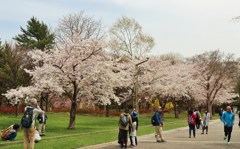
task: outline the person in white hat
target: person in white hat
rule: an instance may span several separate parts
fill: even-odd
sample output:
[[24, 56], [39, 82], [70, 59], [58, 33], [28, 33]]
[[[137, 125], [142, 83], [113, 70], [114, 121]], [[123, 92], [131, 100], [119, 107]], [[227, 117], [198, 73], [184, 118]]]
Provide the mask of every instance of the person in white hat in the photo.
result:
[[[35, 119], [36, 115], [40, 114], [44, 114], [45, 112], [41, 110], [39, 106], [38, 105], [37, 100], [34, 98], [33, 97], [30, 101], [30, 106], [26, 106], [24, 112], [25, 110], [24, 115], [21, 122], [23, 129], [23, 137], [24, 149], [28, 149], [28, 144], [30, 141], [30, 149], [34, 149], [35, 139]], [[29, 121], [28, 117], [32, 117], [29, 125], [27, 122]], [[28, 125], [30, 126], [27, 126]]]

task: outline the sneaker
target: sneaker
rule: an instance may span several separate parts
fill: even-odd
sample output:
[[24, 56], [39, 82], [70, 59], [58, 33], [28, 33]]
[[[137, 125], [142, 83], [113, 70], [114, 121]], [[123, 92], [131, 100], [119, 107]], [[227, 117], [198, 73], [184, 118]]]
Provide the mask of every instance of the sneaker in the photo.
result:
[[203, 132], [200, 134], [205, 134]]
[[228, 142], [227, 141], [227, 145], [230, 145], [232, 143]]
[[161, 142], [165, 143], [166, 141], [162, 139]]
[[224, 136], [224, 140], [226, 140], [226, 138], [228, 137]]
[[157, 140], [156, 142], [161, 143], [161, 140]]

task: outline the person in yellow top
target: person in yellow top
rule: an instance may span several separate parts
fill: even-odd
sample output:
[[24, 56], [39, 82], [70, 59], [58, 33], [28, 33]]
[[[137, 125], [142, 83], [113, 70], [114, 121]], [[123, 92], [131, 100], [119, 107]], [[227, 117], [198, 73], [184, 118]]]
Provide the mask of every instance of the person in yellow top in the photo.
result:
[[118, 141], [121, 146], [121, 148], [127, 148], [128, 136], [129, 125], [131, 128], [132, 126], [132, 119], [129, 113], [129, 109], [127, 106], [125, 109], [125, 113], [124, 111], [120, 116], [119, 121], [119, 139]]
[[202, 119], [201, 114], [196, 108], [194, 111], [195, 116], [196, 114], [196, 120], [195, 118], [196, 122], [196, 128], [199, 129], [200, 127], [201, 125], [202, 127], [202, 121], [201, 123]]
[[199, 116], [199, 126], [198, 126], [200, 129], [200, 125], [203, 130], [203, 122], [202, 115], [200, 111], [197, 111]]

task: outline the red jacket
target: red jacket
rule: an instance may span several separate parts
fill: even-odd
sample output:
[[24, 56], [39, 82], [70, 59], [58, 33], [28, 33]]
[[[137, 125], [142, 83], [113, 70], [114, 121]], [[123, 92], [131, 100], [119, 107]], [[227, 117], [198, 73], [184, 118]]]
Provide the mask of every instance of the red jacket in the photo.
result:
[[196, 127], [196, 119], [197, 117], [193, 112], [192, 117], [194, 120], [194, 124]]

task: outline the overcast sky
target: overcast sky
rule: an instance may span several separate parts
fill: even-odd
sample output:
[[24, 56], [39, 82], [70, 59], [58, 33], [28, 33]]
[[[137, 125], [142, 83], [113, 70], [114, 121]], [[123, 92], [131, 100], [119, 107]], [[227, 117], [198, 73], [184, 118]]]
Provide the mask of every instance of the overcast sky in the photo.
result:
[[179, 53], [186, 57], [201, 53], [205, 51], [220, 49], [219, 50], [229, 53], [233, 53], [240, 57], [240, 23], [233, 22], [232, 18], [240, 16], [240, 0], [1, 0], [0, 11], [0, 37], [2, 41], [9, 41], [16, 35], [20, 33], [20, 26], [25, 27], [28, 20], [33, 16], [34, 16], [43, 21], [54, 29], [57, 25], [59, 18], [67, 14], [79, 12], [84, 10], [86, 14], [93, 16], [98, 19], [101, 19], [107, 30], [116, 20], [116, 19], [123, 15], [136, 19], [142, 26], [144, 32], [154, 37], [156, 44], [151, 54], [160, 54], [172, 52]]

